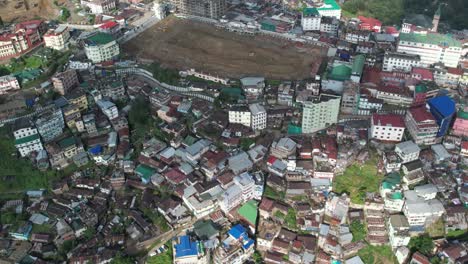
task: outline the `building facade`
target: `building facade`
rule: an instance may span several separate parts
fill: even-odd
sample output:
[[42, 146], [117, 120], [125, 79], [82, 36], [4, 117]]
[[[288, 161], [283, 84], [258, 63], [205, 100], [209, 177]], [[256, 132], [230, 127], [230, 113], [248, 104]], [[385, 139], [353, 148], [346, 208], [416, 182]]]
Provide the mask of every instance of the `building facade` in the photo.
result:
[[45, 46], [56, 50], [65, 50], [67, 47], [67, 43], [70, 37], [69, 31], [68, 27], [60, 25], [60, 26], [55, 29], [52, 29], [47, 32], [43, 37]]
[[77, 72], [74, 70], [67, 70], [63, 72], [57, 73], [51, 78], [54, 88], [54, 90], [61, 94], [62, 95], [66, 94], [67, 92], [78, 85], [79, 85], [79, 81], [78, 79]]
[[416, 67], [420, 66], [420, 62], [421, 60], [419, 55], [408, 54], [396, 52], [386, 52], [384, 57], [383, 68], [384, 71], [399, 71], [410, 72], [412, 68], [412, 67]]
[[12, 75], [8, 75], [4, 76], [1, 76], [0, 79], [0, 95], [8, 93], [10, 91], [14, 90], [18, 90], [20, 89], [20, 85], [16, 77]]
[[439, 128], [435, 119], [430, 112], [427, 111], [425, 106], [420, 106], [409, 109], [407, 112], [405, 118], [406, 127], [411, 135], [416, 144], [421, 144], [428, 145], [435, 144]]
[[338, 120], [338, 116], [340, 108], [341, 97], [336, 95], [322, 94], [316, 98], [312, 101], [304, 102], [302, 121], [302, 133], [312, 133], [324, 129], [333, 124], [336, 124]]
[[205, 17], [213, 19], [219, 19], [225, 14], [226, 10], [226, 0], [171, 0], [170, 3], [176, 7], [177, 12], [183, 15], [189, 15], [196, 16]]
[[249, 109], [245, 107], [238, 107], [231, 109], [228, 114], [229, 116], [229, 123], [240, 124], [249, 127], [251, 126], [251, 119], [252, 121], [251, 113]]
[[404, 134], [405, 128], [404, 117], [399, 115], [391, 114], [373, 114], [371, 121], [371, 138], [377, 139], [383, 141], [401, 141]]
[[65, 124], [61, 109], [57, 108], [58, 109], [52, 109], [48, 111], [42, 113], [36, 120], [36, 127], [44, 142], [49, 142], [61, 135], [65, 126]]
[[420, 56], [422, 66], [428, 66], [439, 62], [448, 67], [457, 67], [462, 53], [462, 46], [460, 42], [450, 36], [434, 33], [421, 34], [411, 33], [401, 33], [397, 48], [397, 52], [411, 54]]
[[117, 58], [120, 53], [119, 45], [111, 35], [104, 33], [98, 33], [85, 40], [85, 52], [88, 59], [95, 63], [99, 63], [104, 61], [108, 61]]
[[81, 0], [81, 6], [89, 8], [90, 12], [94, 14], [99, 14], [108, 13], [113, 10], [116, 9], [117, 5], [117, 1], [115, 0]]
[[43, 148], [37, 129], [28, 121], [19, 119], [14, 125], [14, 130], [13, 134], [15, 138], [15, 146], [19, 152], [22, 158], [28, 155], [33, 152], [42, 150]]
[[320, 31], [321, 17], [316, 8], [305, 8], [302, 13], [301, 20], [301, 25], [303, 30], [306, 31]]
[[267, 114], [265, 108], [261, 105], [257, 103], [249, 105], [249, 107], [251, 115], [251, 126], [254, 131], [261, 130], [265, 129], [267, 124]]

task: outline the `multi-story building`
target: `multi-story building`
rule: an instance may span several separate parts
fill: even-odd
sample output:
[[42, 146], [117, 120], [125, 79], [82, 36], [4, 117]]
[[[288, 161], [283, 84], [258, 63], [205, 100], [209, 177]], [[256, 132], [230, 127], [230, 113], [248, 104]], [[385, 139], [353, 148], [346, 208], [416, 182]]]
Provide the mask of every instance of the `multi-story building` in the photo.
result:
[[85, 52], [88, 59], [95, 63], [112, 60], [116, 58], [120, 53], [119, 45], [114, 38], [110, 34], [102, 33], [98, 33], [90, 37], [85, 40]]
[[440, 218], [445, 212], [444, 206], [438, 199], [426, 200], [417, 198], [413, 199], [409, 199], [405, 192], [406, 199], [405, 204], [403, 208], [404, 215], [405, 215], [411, 228], [412, 227], [418, 228], [419, 227], [424, 227], [429, 224]]
[[63, 129], [65, 126], [64, 120], [61, 109], [57, 108], [58, 109], [51, 109], [40, 114], [36, 120], [36, 127], [44, 142], [49, 142], [60, 136], [63, 132]]
[[83, 90], [79, 89], [75, 89], [69, 92], [64, 96], [70, 105], [74, 105], [78, 107], [80, 112], [88, 109], [88, 100], [86, 94]]
[[302, 12], [301, 23], [302, 29], [305, 31], [319, 31], [320, 29], [321, 17], [319, 13], [316, 8], [304, 8]]
[[389, 211], [393, 212], [397, 212], [401, 211], [404, 204], [403, 194], [401, 188], [401, 178], [398, 172], [391, 172], [385, 176], [380, 187], [380, 194], [384, 201], [384, 208]]
[[393, 249], [395, 249], [402, 246], [407, 246], [410, 240], [409, 229], [409, 224], [407, 218], [403, 215], [391, 215], [388, 221], [387, 226], [388, 228], [390, 245], [391, 245]]
[[395, 151], [402, 161], [402, 163], [405, 163], [413, 161], [418, 159], [419, 157], [420, 150], [419, 146], [412, 141], [405, 141], [395, 145]]
[[302, 121], [302, 133], [312, 133], [324, 129], [333, 124], [337, 124], [340, 105], [341, 97], [336, 95], [326, 94], [322, 94], [312, 100], [304, 102]]
[[240, 79], [242, 86], [242, 88], [244, 91], [248, 100], [254, 100], [256, 99], [262, 94], [265, 87], [265, 79], [262, 77], [245, 77], [241, 79]]
[[437, 137], [442, 137], [447, 133], [450, 126], [453, 118], [456, 112], [455, 103], [450, 97], [446, 96], [439, 96], [428, 100], [427, 104], [432, 115], [436, 119], [438, 126], [439, 124], [439, 129], [437, 133]]
[[270, 149], [271, 155], [280, 159], [285, 159], [289, 157], [290, 155], [294, 155], [295, 156], [297, 144], [292, 139], [285, 137], [273, 142]]
[[248, 201], [254, 198], [255, 182], [255, 180], [253, 179], [252, 175], [247, 172], [245, 172], [235, 177], [234, 178], [234, 182], [239, 186], [242, 191], [242, 197], [243, 201]]
[[468, 137], [468, 109], [462, 109], [458, 111], [457, 116], [453, 125], [452, 132], [450, 132], [454, 135], [459, 136]]
[[327, 33], [333, 35], [337, 35], [340, 23], [340, 20], [335, 17], [321, 17], [320, 30], [320, 32]]
[[335, 0], [324, 0], [322, 5], [318, 7], [317, 8], [318, 13], [323, 17], [335, 17], [336, 19], [340, 19], [341, 17], [341, 8], [337, 3]]
[[358, 30], [348, 30], [345, 35], [345, 40], [352, 43], [357, 44], [361, 42], [369, 42], [371, 34], [371, 32], [370, 31]]
[[0, 79], [0, 95], [8, 93], [10, 91], [14, 90], [18, 90], [20, 89], [20, 85], [16, 77], [12, 75], [8, 75], [4, 76], [1, 76]]
[[244, 107], [235, 107], [230, 109], [228, 113], [229, 121], [229, 123], [240, 124], [249, 127], [251, 126], [251, 113], [249, 109], [247, 107], [243, 106]]
[[266, 129], [267, 118], [267, 114], [266, 111], [263, 106], [257, 103], [249, 105], [249, 106], [251, 117], [251, 127], [254, 131]]
[[40, 137], [37, 130], [29, 120], [25, 119], [18, 119], [14, 124], [14, 129], [13, 134], [15, 138], [15, 146], [18, 150], [22, 158], [28, 155], [33, 152], [43, 150], [43, 146], [41, 142]]
[[225, 14], [226, 10], [226, 0], [171, 0], [170, 3], [176, 7], [177, 12], [183, 15], [188, 15], [204, 17], [215, 19], [219, 19]]
[[420, 63], [421, 59], [419, 55], [410, 54], [395, 52], [386, 52], [384, 58], [383, 67], [383, 71], [399, 71], [410, 72], [412, 68], [412, 67], [416, 67], [420, 66]]
[[113, 103], [109, 101], [104, 100], [100, 100], [96, 102], [98, 106], [101, 110], [108, 118], [110, 120], [116, 119], [119, 115], [118, 109], [117, 106]]
[[220, 207], [223, 211], [227, 213], [239, 205], [243, 202], [243, 195], [241, 187], [237, 184], [231, 184], [226, 190], [223, 194], [220, 203]]
[[63, 72], [57, 73], [51, 78], [54, 88], [54, 90], [61, 94], [62, 95], [66, 94], [68, 91], [80, 84], [79, 83], [78, 76], [76, 71], [72, 69]]
[[426, 107], [423, 105], [408, 109], [406, 114], [405, 119], [406, 128], [412, 137], [415, 143], [418, 144], [430, 145], [436, 143], [437, 134], [439, 130], [439, 127], [435, 119], [430, 112], [427, 111]]
[[291, 106], [293, 105], [294, 89], [292, 89], [291, 85], [293, 84], [290, 82], [284, 82], [280, 84], [278, 88], [278, 92], [277, 103], [280, 105], [284, 105]]
[[89, 8], [90, 12], [94, 14], [103, 14], [108, 13], [113, 10], [116, 9], [117, 5], [117, 0], [81, 0], [81, 5], [85, 7]]
[[420, 56], [422, 66], [428, 66], [439, 62], [448, 67], [457, 67], [462, 53], [462, 45], [459, 41], [448, 35], [444, 35], [436, 33], [419, 34], [413, 33], [401, 33], [399, 42], [398, 43], [397, 52], [411, 54]]
[[372, 138], [377, 139], [383, 141], [401, 141], [404, 134], [405, 128], [404, 117], [399, 115], [393, 114], [373, 114], [371, 121], [371, 129], [370, 133]]
[[70, 37], [69, 31], [68, 27], [61, 25], [55, 29], [51, 29], [43, 36], [44, 42], [46, 47], [57, 50], [65, 50], [67, 47], [67, 43]]
[[41, 34], [43, 34], [44, 29], [45, 25], [42, 21], [38, 20], [32, 20], [19, 23], [11, 31], [1, 34], [0, 35], [0, 59], [7, 59], [19, 56], [29, 51], [35, 47], [41, 44]]

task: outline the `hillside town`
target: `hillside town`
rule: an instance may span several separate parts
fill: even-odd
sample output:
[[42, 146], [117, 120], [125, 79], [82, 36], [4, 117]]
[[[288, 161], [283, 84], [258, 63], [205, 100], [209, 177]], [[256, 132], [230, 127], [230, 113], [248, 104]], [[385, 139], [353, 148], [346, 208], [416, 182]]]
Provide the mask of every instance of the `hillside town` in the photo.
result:
[[[93, 19], [81, 23], [59, 20], [0, 21], [0, 163], [0, 263], [40, 264], [45, 263], [172, 263], [181, 264], [270, 263], [279, 264], [342, 263], [346, 264], [377, 263], [421, 264], [438, 263], [468, 264], [468, 30], [440, 30], [445, 6], [439, 3], [432, 18], [412, 14], [397, 25], [385, 25], [376, 18], [345, 14], [341, 7], [345, 1], [325, 0], [289, 1], [179, 0], [156, 1], [74, 0], [77, 15]], [[138, 56], [127, 47], [135, 47], [144, 32], [158, 26], [165, 34], [171, 34], [171, 28], [164, 23], [171, 20], [197, 27], [211, 27], [214, 34], [232, 34], [232, 39], [219, 39], [219, 48], [231, 41], [244, 48], [238, 38], [253, 41], [260, 37], [267, 38], [289, 52], [305, 54], [305, 50], [317, 50], [320, 57], [303, 67], [308, 73], [307, 78], [277, 78], [268, 70], [262, 75], [243, 72], [243, 61], [225, 62], [242, 73], [240, 78], [191, 66], [208, 64], [186, 58], [183, 68], [171, 66], [171, 62]], [[244, 52], [254, 59], [262, 48], [246, 45]], [[183, 51], [164, 48], [163, 52], [170, 54]], [[64, 17], [66, 8], [61, 6], [60, 16]]]

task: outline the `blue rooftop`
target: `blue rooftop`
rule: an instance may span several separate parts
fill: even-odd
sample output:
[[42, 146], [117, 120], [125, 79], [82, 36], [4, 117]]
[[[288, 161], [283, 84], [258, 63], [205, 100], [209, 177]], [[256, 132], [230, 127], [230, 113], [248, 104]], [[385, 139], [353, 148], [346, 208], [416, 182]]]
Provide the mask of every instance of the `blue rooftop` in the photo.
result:
[[254, 244], [254, 240], [249, 238], [249, 239], [245, 244], [244, 243], [242, 247], [245, 249], [247, 249]]
[[175, 249], [175, 253], [176, 258], [183, 257], [191, 256], [195, 256], [198, 255], [197, 244], [197, 242], [193, 241], [191, 241], [189, 236], [186, 235], [184, 236], [179, 237], [179, 244], [174, 245]]
[[249, 239], [248, 238], [248, 234], [247, 236], [246, 230], [242, 225], [238, 224], [234, 226], [228, 231], [228, 233], [229, 235], [233, 237], [237, 240], [238, 240], [241, 238], [245, 240]]
[[456, 112], [455, 103], [450, 97], [446, 96], [439, 96], [429, 100], [428, 102], [431, 107], [433, 107], [441, 114], [445, 117], [451, 116], [452, 115]]
[[97, 145], [93, 147], [94, 148], [89, 149], [89, 152], [94, 155], [96, 155], [102, 152], [102, 147], [101, 145]]

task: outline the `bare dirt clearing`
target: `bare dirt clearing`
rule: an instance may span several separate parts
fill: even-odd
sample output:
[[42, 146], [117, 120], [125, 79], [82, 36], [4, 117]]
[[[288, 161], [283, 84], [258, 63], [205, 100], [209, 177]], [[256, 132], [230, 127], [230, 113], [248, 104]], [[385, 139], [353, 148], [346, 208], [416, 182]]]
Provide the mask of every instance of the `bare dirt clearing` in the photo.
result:
[[123, 48], [124, 52], [139, 59], [154, 60], [167, 67], [182, 69], [193, 68], [197, 70], [220, 76], [236, 78], [251, 75], [259, 75], [275, 79], [302, 79], [310, 77], [311, 66], [327, 53], [324, 49], [309, 45], [296, 44], [293, 42], [265, 36], [244, 36], [226, 31], [204, 23], [180, 19], [173, 17], [168, 17], [143, 33], [125, 44]]

